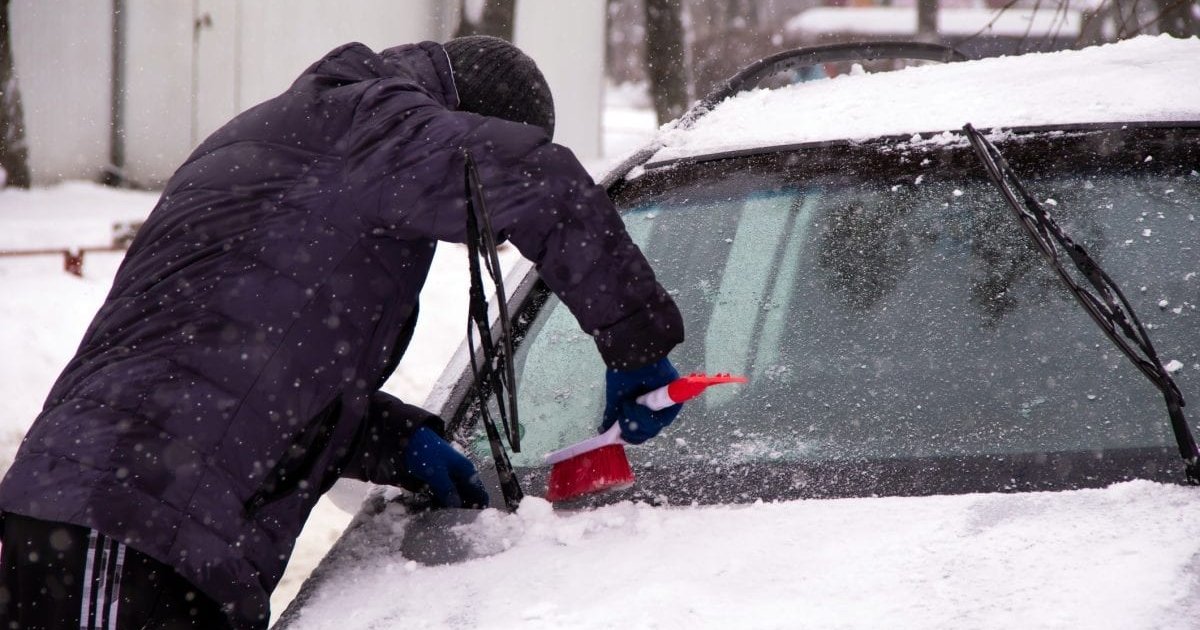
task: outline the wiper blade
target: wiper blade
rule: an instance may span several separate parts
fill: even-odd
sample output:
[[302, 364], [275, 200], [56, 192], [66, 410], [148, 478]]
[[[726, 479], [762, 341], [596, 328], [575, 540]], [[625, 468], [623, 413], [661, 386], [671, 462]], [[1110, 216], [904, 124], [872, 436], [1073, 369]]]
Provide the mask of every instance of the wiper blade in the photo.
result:
[[[515, 372], [513, 363], [512, 330], [495, 237], [484, 203], [481, 186], [475, 162], [470, 152], [464, 150], [467, 223], [467, 242], [470, 278], [470, 298], [467, 342], [481, 419], [485, 427], [506, 507], [515, 512], [524, 495], [488, 407], [488, 398], [493, 391], [496, 395], [501, 427], [513, 451], [520, 453], [520, 439]], [[495, 287], [501, 332], [495, 339], [488, 319], [488, 306], [483, 286], [480, 259], [481, 255], [486, 270]], [[475, 355], [474, 332], [478, 329], [483, 358], [480, 362]]]
[[[1030, 194], [996, 147], [971, 125], [967, 124], [963, 129], [992, 182], [998, 189], [1024, 229], [1084, 309], [1105, 334], [1161, 392], [1166, 403], [1171, 425], [1185, 468], [1187, 482], [1200, 486], [1200, 452], [1182, 411], [1185, 401], [1173, 378], [1165, 368], [1144, 328], [1118, 286], [1088, 254], [1085, 248], [1066, 235], [1041, 204]], [[1066, 254], [1083, 281], [1078, 280], [1063, 263], [1062, 253]]]

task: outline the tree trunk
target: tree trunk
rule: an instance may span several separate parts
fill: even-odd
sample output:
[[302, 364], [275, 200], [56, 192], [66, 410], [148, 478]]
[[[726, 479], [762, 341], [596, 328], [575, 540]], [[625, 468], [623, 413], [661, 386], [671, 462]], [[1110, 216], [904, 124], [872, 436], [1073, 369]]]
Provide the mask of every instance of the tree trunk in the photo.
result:
[[26, 188], [30, 187], [30, 175], [28, 167], [22, 105], [12, 55], [9, 16], [10, 0], [0, 0], [0, 165], [4, 170], [6, 178], [6, 185]]
[[1116, 27], [1116, 39], [1130, 38], [1140, 34], [1139, 19], [1137, 11], [1138, 0], [1110, 0], [1110, 10], [1113, 22]]
[[1175, 37], [1184, 38], [1197, 34], [1193, 17], [1191, 13], [1192, 5], [1191, 0], [1157, 0], [1160, 16], [1158, 22], [1159, 31]]
[[938, 38], [937, 25], [938, 5], [937, 0], [918, 0], [917, 5], [918, 12], [917, 37], [918, 41], [931, 42], [936, 42]]
[[511, 41], [513, 36], [516, 0], [478, 0], [483, 2], [482, 12], [477, 21], [473, 21], [467, 10], [467, 0], [463, 0], [460, 4], [460, 21], [455, 33], [455, 37], [474, 35], [488, 35]]
[[645, 59], [657, 120], [661, 124], [679, 117], [687, 108], [686, 59], [680, 0], [645, 0], [646, 44]]

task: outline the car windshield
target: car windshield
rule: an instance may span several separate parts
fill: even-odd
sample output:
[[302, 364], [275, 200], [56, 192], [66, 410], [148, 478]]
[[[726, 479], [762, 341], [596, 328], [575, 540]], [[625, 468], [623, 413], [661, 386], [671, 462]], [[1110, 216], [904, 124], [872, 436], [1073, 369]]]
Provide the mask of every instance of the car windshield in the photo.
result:
[[[1171, 446], [1173, 442], [1160, 394], [1099, 331], [1041, 257], [962, 145], [910, 151], [856, 150], [809, 150], [768, 158], [740, 158], [665, 176], [621, 197], [626, 225], [684, 314], [688, 340], [670, 355], [680, 370], [744, 374], [749, 384], [716, 388], [686, 406], [676, 423], [648, 446], [628, 449], [635, 470], [875, 460], [921, 460]], [[1058, 158], [1022, 175], [1068, 233], [1085, 246], [1122, 288], [1145, 323], [1162, 359], [1195, 370], [1200, 339], [1196, 310], [1200, 249], [1195, 213], [1200, 212], [1200, 178], [1186, 152], [1150, 154], [1125, 148], [1120, 164], [1073, 157], [1071, 141], [1043, 140], [1056, 146]], [[518, 467], [538, 467], [542, 454], [594, 434], [603, 406], [603, 369], [593, 343], [562, 304], [552, 297], [537, 311], [516, 354], [524, 449], [513, 458]]]

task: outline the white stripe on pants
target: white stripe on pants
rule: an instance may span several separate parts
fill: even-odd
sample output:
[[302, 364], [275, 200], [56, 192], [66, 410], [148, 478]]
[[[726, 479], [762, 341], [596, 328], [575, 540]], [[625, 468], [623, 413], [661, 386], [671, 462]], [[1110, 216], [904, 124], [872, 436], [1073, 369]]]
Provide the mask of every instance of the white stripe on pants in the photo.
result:
[[85, 560], [85, 566], [79, 630], [116, 630], [120, 587], [120, 575], [123, 568], [126, 547], [92, 530], [89, 535], [88, 551]]

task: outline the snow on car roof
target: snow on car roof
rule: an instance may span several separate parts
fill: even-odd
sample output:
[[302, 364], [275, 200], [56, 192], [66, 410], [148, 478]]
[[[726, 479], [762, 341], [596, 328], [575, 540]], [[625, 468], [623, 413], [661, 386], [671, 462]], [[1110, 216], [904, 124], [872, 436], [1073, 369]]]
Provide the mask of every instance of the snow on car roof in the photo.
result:
[[740, 150], [834, 140], [864, 140], [878, 137], [957, 130], [969, 122], [982, 129], [1096, 123], [1163, 121], [1200, 121], [1200, 38], [1175, 39], [1164, 36], [1148, 36], [1080, 50], [983, 59], [957, 63], [916, 66], [893, 72], [845, 75], [772, 89], [755, 89], [725, 100], [687, 130], [665, 125], [655, 140], [663, 145], [651, 162]]

